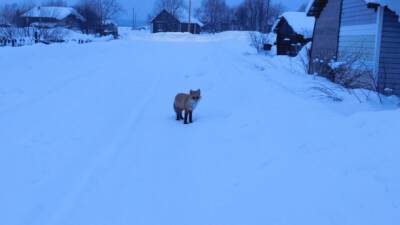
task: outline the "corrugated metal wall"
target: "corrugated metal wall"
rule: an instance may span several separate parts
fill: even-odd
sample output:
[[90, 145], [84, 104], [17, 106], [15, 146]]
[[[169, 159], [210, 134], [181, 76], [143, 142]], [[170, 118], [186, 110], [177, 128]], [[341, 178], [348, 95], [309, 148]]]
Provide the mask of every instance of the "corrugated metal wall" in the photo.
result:
[[382, 92], [385, 88], [389, 88], [393, 90], [395, 94], [400, 95], [400, 24], [398, 16], [393, 12], [385, 8], [383, 23], [381, 47], [381, 51], [379, 65], [380, 65], [379, 72], [379, 87]]
[[360, 61], [367, 66], [373, 71], [375, 64], [376, 35], [378, 30], [377, 17], [377, 13], [374, 9], [368, 8], [364, 0], [343, 0], [342, 9], [341, 26], [339, 40], [338, 61], [348, 61], [356, 58], [360, 58]]
[[311, 61], [309, 71], [311, 74], [316, 73], [321, 75], [330, 76], [324, 73], [327, 69], [326, 68], [328, 63], [332, 60], [336, 59], [337, 55], [338, 44], [339, 28], [340, 24], [341, 2], [343, 0], [329, 0], [319, 16], [316, 21], [314, 32], [312, 48], [311, 55]]

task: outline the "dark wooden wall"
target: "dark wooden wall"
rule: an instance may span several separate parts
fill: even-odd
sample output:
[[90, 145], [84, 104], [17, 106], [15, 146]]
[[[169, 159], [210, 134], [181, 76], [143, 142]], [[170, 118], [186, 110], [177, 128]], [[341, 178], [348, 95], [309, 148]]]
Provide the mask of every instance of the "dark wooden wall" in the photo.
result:
[[296, 56], [302, 48], [309, 40], [303, 39], [305, 38], [301, 35], [296, 33], [293, 29], [288, 23], [286, 19], [283, 16], [275, 29], [275, 31], [277, 35], [276, 41], [277, 51], [277, 55], [283, 55]]
[[[342, 0], [329, 0], [324, 8], [320, 14], [316, 19], [316, 22], [314, 30], [313, 42], [311, 52], [311, 59], [309, 71], [312, 74], [316, 73], [321, 75], [325, 72], [329, 62], [337, 57], [338, 45], [338, 41], [340, 28], [341, 8]], [[328, 79], [334, 79], [327, 74], [326, 75]]]
[[152, 28], [153, 33], [164, 32], [179, 32], [181, 31], [180, 22], [173, 16], [164, 10], [152, 21], [153, 30]]
[[[201, 27], [197, 24], [195, 24], [191, 23], [190, 28], [190, 33], [195, 34], [199, 34], [201, 31]], [[181, 23], [181, 32], [188, 32], [188, 25], [189, 27], [188, 23]]]

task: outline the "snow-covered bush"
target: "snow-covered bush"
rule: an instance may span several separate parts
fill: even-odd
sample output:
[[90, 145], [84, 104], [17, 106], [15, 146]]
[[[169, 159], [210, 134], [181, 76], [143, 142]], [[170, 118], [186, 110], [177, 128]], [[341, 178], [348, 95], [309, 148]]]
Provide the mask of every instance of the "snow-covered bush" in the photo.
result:
[[34, 42], [33, 37], [33, 29], [29, 28], [20, 28], [9, 26], [11, 27], [0, 27], [0, 46], [19, 46], [31, 44]]
[[308, 72], [310, 59], [311, 57], [311, 42], [310, 42], [301, 49], [296, 58], [298, 59], [302, 67], [302, 68], [307, 75]]
[[250, 39], [250, 43], [251, 47], [253, 47], [258, 51], [256, 52], [261, 52], [263, 49], [264, 45], [267, 41], [268, 40], [268, 36], [265, 34], [258, 32], [250, 32], [249, 35]]
[[85, 35], [78, 31], [75, 31], [60, 27], [49, 28], [35, 27], [29, 27], [21, 28], [15, 27], [9, 26], [11, 27], [0, 27], [0, 46], [14, 46], [14, 47], [34, 44], [35, 43], [44, 43], [46, 44], [62, 42], [69, 42], [69, 41], [81, 43], [86, 43], [90, 42], [93, 37], [89, 35]]
[[[324, 67], [319, 68], [325, 68], [322, 72], [323, 74], [334, 82], [338, 84], [354, 96], [361, 102], [364, 97], [366, 100], [370, 97], [371, 93], [375, 93], [380, 100], [381, 98], [378, 88], [377, 81], [374, 76], [372, 67], [369, 62], [362, 53], [353, 52], [345, 55], [341, 55], [339, 60], [332, 60]], [[316, 89], [322, 90], [326, 93], [325, 89], [317, 87]]]
[[342, 102], [343, 100], [343, 99], [338, 93], [339, 91], [335, 89], [321, 83], [317, 84], [319, 85], [310, 88], [310, 90], [315, 92], [317, 93], [316, 95], [317, 97], [326, 98], [331, 100], [335, 102]]
[[35, 29], [36, 34], [39, 41], [47, 43], [58, 42], [64, 42], [67, 34], [68, 33], [66, 29], [62, 28], [56, 28], [58, 27], [49, 29], [44, 29], [38, 28], [40, 29]]

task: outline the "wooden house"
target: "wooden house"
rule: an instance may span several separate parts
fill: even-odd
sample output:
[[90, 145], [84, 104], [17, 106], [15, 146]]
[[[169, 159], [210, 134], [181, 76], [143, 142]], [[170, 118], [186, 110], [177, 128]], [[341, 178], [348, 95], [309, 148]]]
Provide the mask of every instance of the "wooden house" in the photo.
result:
[[118, 29], [118, 24], [111, 20], [106, 20], [102, 25], [97, 28], [96, 33], [100, 34], [102, 36], [112, 35], [115, 39], [118, 38], [119, 34]]
[[311, 17], [307, 17], [307, 15], [303, 12], [286, 12], [279, 17], [273, 26], [272, 30], [275, 34], [275, 43], [277, 50], [277, 55], [283, 55], [296, 56], [302, 48], [306, 44], [311, 41], [313, 32], [314, 24], [315, 20]]
[[316, 21], [312, 45], [309, 72], [323, 75], [332, 80], [335, 80], [334, 74], [326, 74], [327, 69], [331, 68], [331, 62], [345, 62], [349, 56], [356, 56], [366, 67], [371, 74], [374, 86], [382, 93], [395, 94], [400, 95], [400, 22], [399, 18], [400, 8], [400, 0], [312, 0], [309, 5], [307, 11], [307, 15], [315, 17]]
[[177, 18], [165, 10], [162, 10], [152, 21], [152, 31], [153, 33], [164, 32], [179, 32], [181, 31], [180, 22]]
[[34, 26], [51, 28], [52, 27], [63, 27], [71, 29], [81, 29], [82, 23], [87, 20], [73, 8], [69, 7], [47, 7], [39, 6], [33, 8], [25, 13], [21, 15], [22, 20], [24, 20], [24, 26]]
[[[187, 13], [181, 13], [181, 15], [177, 17], [176, 17], [165, 10], [162, 10], [152, 21], [152, 32], [154, 33], [165, 32], [189, 32], [189, 17]], [[201, 32], [201, 28], [203, 24], [195, 18], [191, 17], [190, 24], [190, 32], [194, 34], [198, 34]]]

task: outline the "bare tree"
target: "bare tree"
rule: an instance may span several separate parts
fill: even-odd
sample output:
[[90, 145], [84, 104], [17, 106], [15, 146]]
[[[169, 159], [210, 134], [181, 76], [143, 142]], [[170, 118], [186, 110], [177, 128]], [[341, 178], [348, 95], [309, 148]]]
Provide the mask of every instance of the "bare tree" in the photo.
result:
[[246, 30], [257, 31], [265, 33], [269, 32], [274, 20], [282, 13], [284, 9], [283, 5], [279, 4], [274, 4], [269, 0], [246, 0], [241, 4], [240, 4], [236, 10], [236, 22], [238, 26], [239, 26], [241, 30]]
[[57, 6], [64, 7], [68, 6], [67, 2], [63, 0], [46, 0], [48, 1], [44, 1], [42, 4], [42, 6]]
[[102, 23], [103, 24], [108, 20], [112, 20], [116, 18], [123, 10], [122, 6], [120, 4], [117, 0], [81, 0], [76, 7], [78, 11], [82, 11], [82, 14], [85, 14], [85, 10], [86, 12], [90, 11], [91, 13], [96, 15], [98, 22]]
[[267, 38], [268, 38], [267, 34], [259, 33], [261, 32], [256, 32], [254, 31], [249, 33], [250, 43], [251, 47], [255, 48], [256, 49], [258, 53], [262, 51], [265, 43], [267, 42]]
[[101, 16], [102, 22], [104, 23], [108, 20], [114, 20], [123, 10], [122, 6], [120, 4], [117, 0], [97, 0], [98, 12]]
[[98, 14], [95, 6], [91, 0], [81, 0], [75, 7], [77, 10], [86, 20], [82, 25], [83, 30], [87, 33], [94, 33], [99, 29], [97, 28], [101, 27], [102, 21], [99, 15]]
[[[346, 52], [342, 52], [338, 60], [333, 60], [325, 67], [319, 67], [324, 70], [322, 75], [327, 75], [334, 82], [338, 84], [345, 90], [349, 93], [356, 97], [358, 101], [362, 102], [362, 96], [359, 96], [360, 92], [367, 100], [370, 97], [371, 93], [375, 93], [381, 103], [383, 101], [379, 92], [378, 82], [374, 74], [373, 69], [371, 63], [366, 55], [363, 51], [364, 47], [360, 46], [359, 49], [354, 48], [350, 51]], [[360, 91], [355, 92], [356, 89]]]
[[81, 0], [75, 7], [82, 16], [84, 16], [86, 20], [83, 25], [83, 29], [88, 33], [92, 33], [99, 32], [103, 27], [109, 20], [114, 20], [123, 10], [122, 6], [118, 2], [117, 0]]
[[158, 14], [161, 10], [165, 10], [174, 16], [180, 16], [180, 15], [185, 7], [185, 5], [184, 0], [157, 0], [155, 4], [154, 13], [154, 15]]
[[0, 24], [7, 25], [15, 25], [17, 22], [19, 11], [19, 6], [16, 4], [6, 4], [1, 7], [0, 8]]
[[231, 14], [232, 14], [230, 9], [226, 4], [225, 0], [203, 0], [200, 8], [195, 12], [200, 19], [205, 25], [204, 29], [213, 32], [217, 32], [225, 30], [228, 30], [232, 21]]

